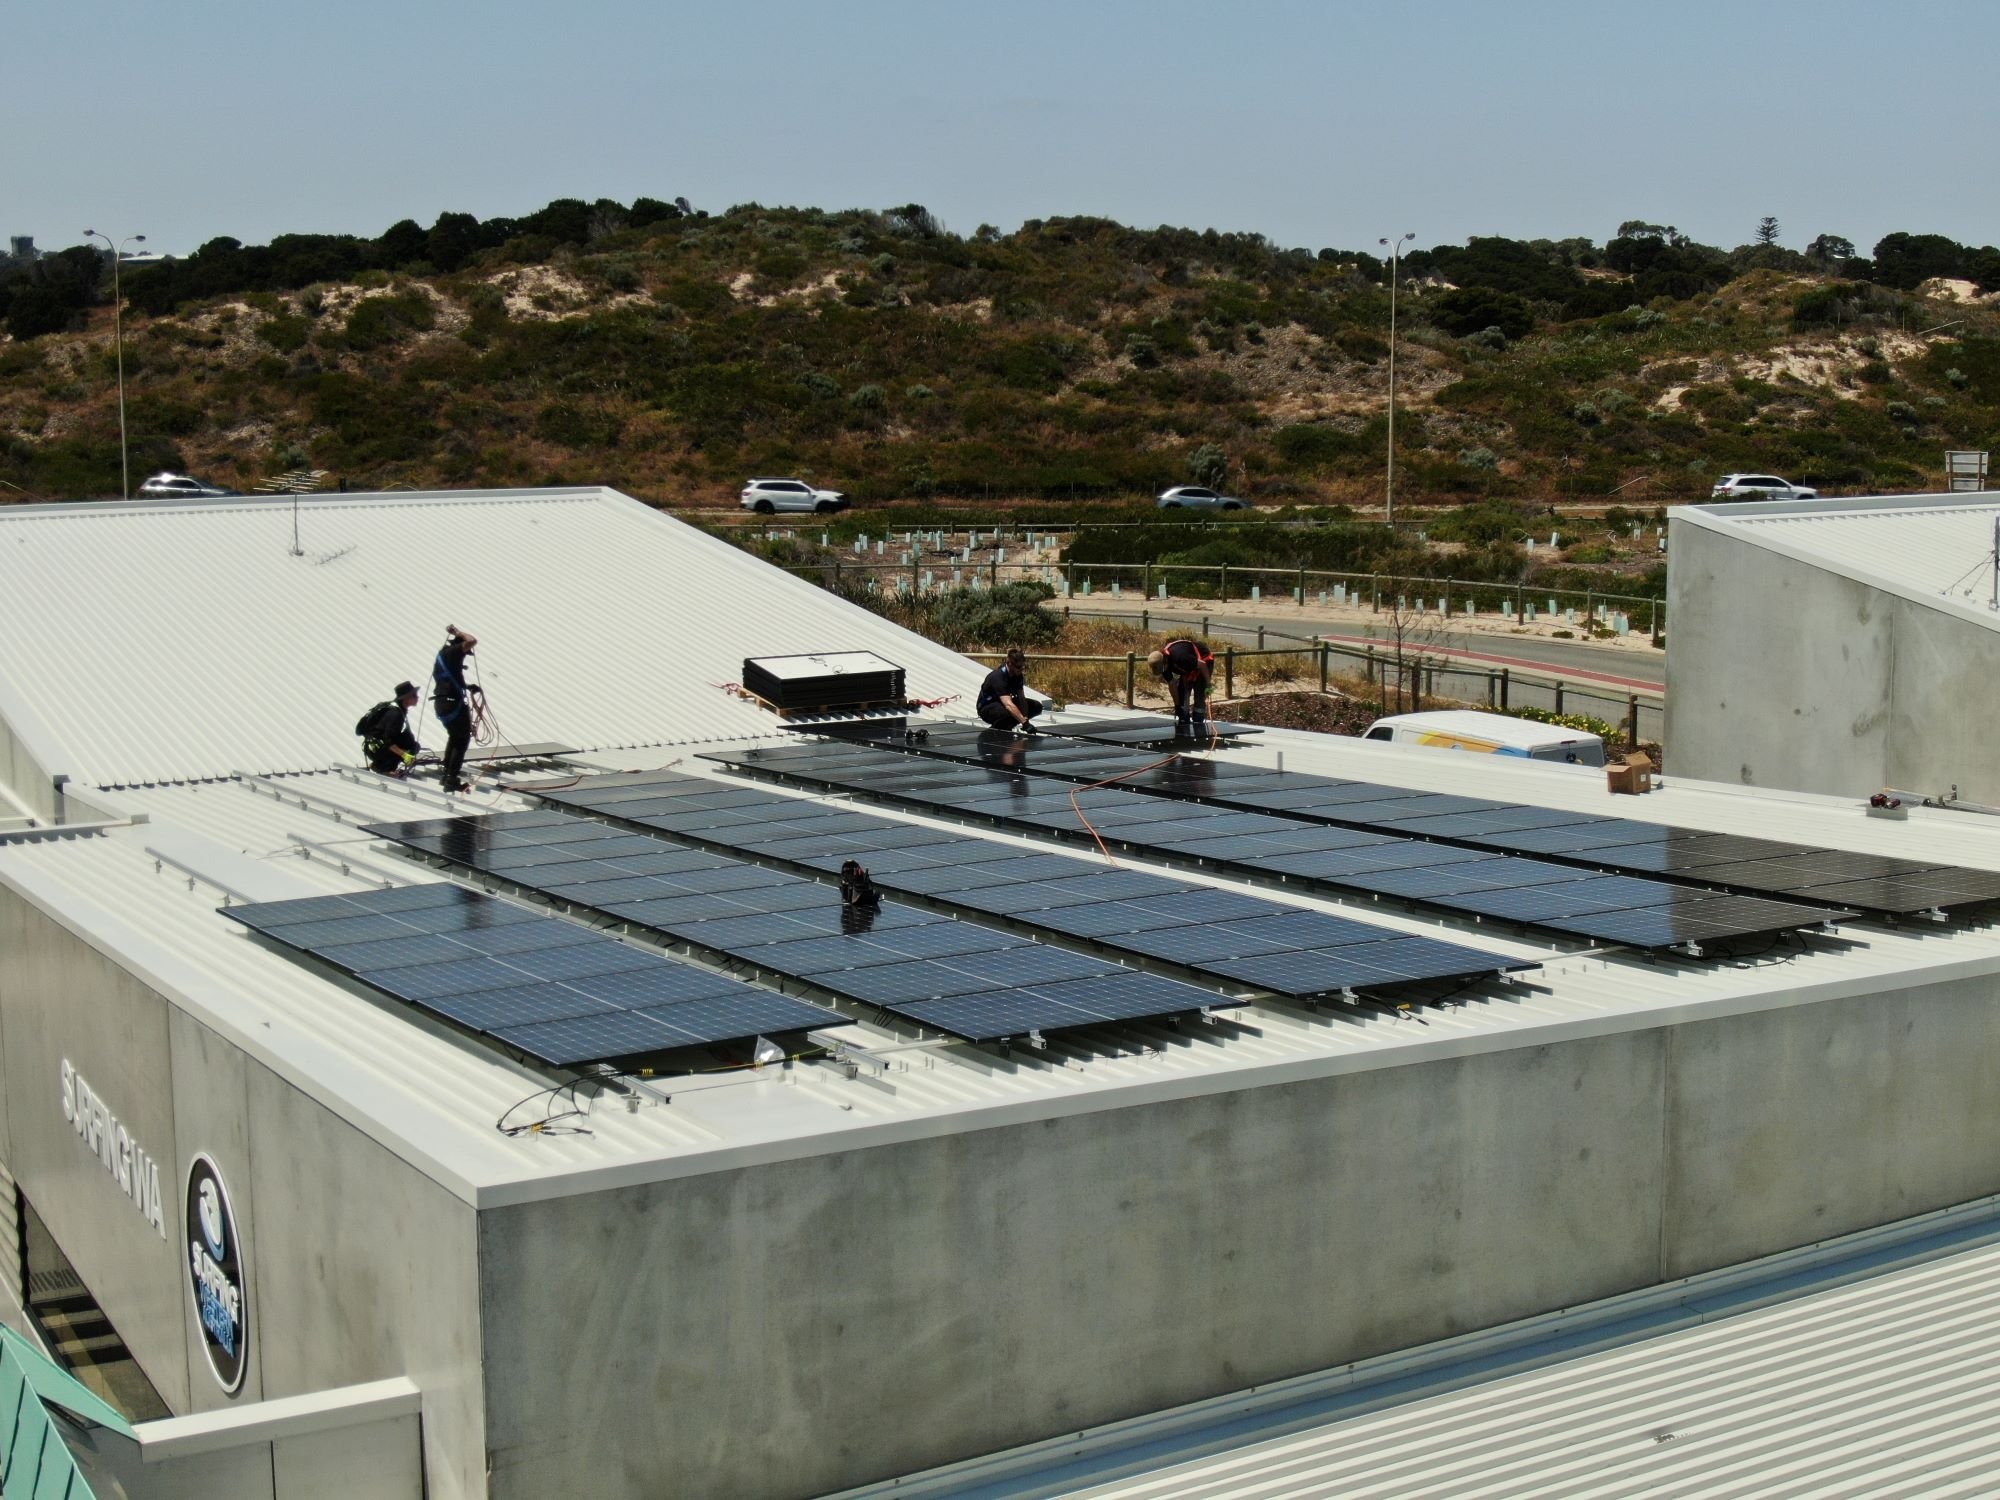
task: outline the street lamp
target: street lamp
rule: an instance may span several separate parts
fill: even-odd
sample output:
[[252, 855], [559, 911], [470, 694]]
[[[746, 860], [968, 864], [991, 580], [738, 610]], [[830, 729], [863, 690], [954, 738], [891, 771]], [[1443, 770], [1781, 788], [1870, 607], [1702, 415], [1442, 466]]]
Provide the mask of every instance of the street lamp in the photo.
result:
[[1386, 238], [1379, 239], [1378, 243], [1389, 248], [1391, 253], [1391, 322], [1389, 348], [1389, 390], [1386, 503], [1386, 522], [1393, 529], [1394, 435], [1396, 404], [1396, 310], [1397, 276], [1401, 244], [1415, 240], [1412, 231], [1392, 241]]
[[122, 498], [129, 500], [130, 494], [124, 387], [122, 367], [122, 300], [119, 271], [125, 244], [144, 243], [146, 235], [135, 235], [115, 246], [109, 237], [93, 229], [85, 229], [84, 236], [102, 240], [111, 253], [114, 284], [114, 342], [117, 372], [121, 454], [121, 480]]

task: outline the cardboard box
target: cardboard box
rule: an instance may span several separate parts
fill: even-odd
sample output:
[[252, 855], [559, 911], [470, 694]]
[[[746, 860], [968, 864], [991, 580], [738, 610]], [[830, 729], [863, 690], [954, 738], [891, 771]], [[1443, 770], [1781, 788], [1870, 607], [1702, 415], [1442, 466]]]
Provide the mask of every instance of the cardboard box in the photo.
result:
[[1623, 765], [1607, 767], [1608, 789], [1615, 794], [1643, 794], [1652, 791], [1654, 764], [1644, 753], [1635, 753], [1629, 757]]

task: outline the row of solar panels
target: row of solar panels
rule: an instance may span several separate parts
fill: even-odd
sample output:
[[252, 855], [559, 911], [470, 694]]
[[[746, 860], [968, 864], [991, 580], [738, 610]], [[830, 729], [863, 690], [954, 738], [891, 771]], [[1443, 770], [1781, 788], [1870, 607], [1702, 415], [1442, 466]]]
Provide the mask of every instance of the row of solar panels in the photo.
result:
[[580, 925], [448, 883], [225, 907], [222, 913], [295, 952], [323, 961], [381, 992], [556, 1066], [675, 1050], [843, 1022], [836, 1012], [764, 990], [723, 974], [642, 950]]
[[[892, 1013], [930, 1029], [980, 1041], [1021, 1037], [1036, 1032], [1221, 1009], [1242, 1003], [1196, 986], [1050, 946], [892, 900], [872, 910], [844, 909], [835, 886], [563, 812], [551, 810], [371, 826], [365, 831], [453, 864], [497, 877], [565, 905], [590, 910], [747, 963], [766, 973], [808, 982], [840, 1000]], [[912, 845], [932, 834], [949, 841], [949, 832], [910, 828]]]
[[[1379, 993], [1428, 982], [1466, 980], [1536, 966], [1475, 947], [1418, 936], [1257, 896], [946, 831], [925, 829], [846, 807], [665, 771], [605, 777], [541, 795], [550, 803], [761, 860], [784, 862], [802, 871], [834, 872], [849, 858], [863, 863], [881, 888], [1089, 942], [1123, 956], [1171, 962], [1210, 979], [1306, 1000], [1343, 991]], [[845, 939], [829, 939], [822, 956], [831, 968], [846, 967]]]
[[2000, 901], [2000, 873], [1745, 836], [1672, 828], [1637, 820], [1409, 789], [1184, 756], [1163, 765], [1152, 755], [1060, 737], [1018, 740], [954, 726], [929, 730], [926, 739], [907, 747], [932, 758], [1013, 771], [1029, 771], [1088, 785], [1116, 777], [1118, 788], [1309, 823], [1433, 841], [1496, 855], [1526, 855], [1582, 869], [1696, 884], [1736, 894], [1818, 903], [1892, 917]]
[[[1596, 874], [1549, 860], [1468, 850], [1416, 837], [1327, 826], [1308, 827], [1270, 812], [1236, 811], [1194, 800], [1143, 796], [1112, 787], [1090, 787], [1020, 769], [1042, 748], [1012, 737], [994, 751], [1001, 765], [959, 763], [992, 742], [972, 735], [959, 750], [955, 731], [945, 730], [907, 756], [881, 744], [833, 741], [708, 754], [719, 763], [821, 789], [840, 789], [947, 815], [982, 817], [1001, 826], [1105, 845], [1255, 877], [1276, 875], [1347, 895], [1389, 897], [1461, 916], [1498, 920], [1592, 941], [1661, 950], [1822, 925], [1852, 912], [1689, 889], [1660, 879]], [[1075, 749], [1116, 758], [1132, 753], [1071, 745]]]

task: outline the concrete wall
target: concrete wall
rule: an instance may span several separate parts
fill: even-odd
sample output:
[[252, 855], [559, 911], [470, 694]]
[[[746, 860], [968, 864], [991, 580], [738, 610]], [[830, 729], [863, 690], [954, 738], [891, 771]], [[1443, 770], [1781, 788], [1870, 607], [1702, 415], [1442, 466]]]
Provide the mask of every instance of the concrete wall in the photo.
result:
[[1304, 1083], [1098, 1113], [487, 1213], [480, 1219], [494, 1496], [509, 1500], [548, 1493], [587, 1460], [599, 1495], [805, 1496], [1515, 1319], [2000, 1191], [2000, 1013], [1991, 981], [1434, 1061]]
[[[484, 1495], [475, 1215], [466, 1204], [281, 1079], [12, 892], [0, 890], [0, 1091], [9, 1168], [172, 1411], [183, 1415], [408, 1374], [423, 1390], [429, 1491], [435, 1498]], [[233, 1398], [215, 1381], [203, 1352], [181, 1247], [187, 1169], [196, 1152], [208, 1154], [223, 1174], [248, 1260], [251, 1359], [243, 1389]], [[154, 1231], [62, 1115], [58, 1079], [67, 1058], [160, 1166], [166, 1236]]]
[[1672, 772], [1699, 779], [1862, 797], [1888, 785], [1929, 793], [1955, 786], [1970, 800], [2000, 804], [2000, 692], [2000, 633], [1718, 532], [1676, 523], [1671, 538], [1666, 739]]

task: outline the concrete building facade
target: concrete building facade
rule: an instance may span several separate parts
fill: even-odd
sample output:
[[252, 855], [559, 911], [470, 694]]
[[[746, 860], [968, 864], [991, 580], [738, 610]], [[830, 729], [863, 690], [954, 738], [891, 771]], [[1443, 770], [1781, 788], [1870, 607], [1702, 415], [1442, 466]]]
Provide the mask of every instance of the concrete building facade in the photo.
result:
[[2000, 599], [1993, 562], [2000, 501], [1988, 493], [1679, 508], [1670, 523], [1667, 740], [1676, 774], [1749, 786], [1799, 790], [1863, 799], [1885, 786], [2000, 805], [2000, 693]]

